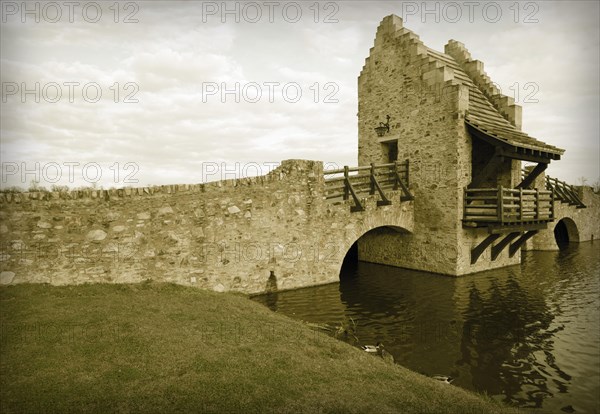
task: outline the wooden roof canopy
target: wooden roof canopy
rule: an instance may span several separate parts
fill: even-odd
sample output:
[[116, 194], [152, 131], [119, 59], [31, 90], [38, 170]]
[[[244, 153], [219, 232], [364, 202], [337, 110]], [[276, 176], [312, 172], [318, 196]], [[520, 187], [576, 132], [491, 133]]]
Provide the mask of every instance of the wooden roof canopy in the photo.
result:
[[492, 125], [477, 120], [477, 118], [468, 116], [465, 119], [465, 123], [470, 134], [474, 137], [482, 140], [494, 146], [498, 155], [519, 160], [542, 163], [548, 163], [552, 160], [560, 160], [561, 156], [564, 151], [552, 146], [536, 140], [535, 139], [517, 131], [512, 131], [504, 129], [499, 129]]
[[[559, 160], [564, 150], [538, 140], [521, 131], [501, 114], [498, 109], [492, 102], [491, 91], [483, 85], [478, 86], [472, 77], [467, 74], [462, 64], [449, 54], [440, 52], [427, 47], [427, 56], [436, 60], [442, 65], [446, 66], [452, 70], [454, 78], [469, 88], [469, 101], [465, 119], [466, 126], [470, 134], [474, 137], [485, 141], [494, 146], [497, 154], [507, 157], [521, 160], [548, 164], [552, 160]], [[449, 41], [450, 47], [464, 48], [464, 45], [454, 41]], [[470, 62], [470, 54], [464, 50], [465, 56]], [[491, 82], [483, 72], [484, 82]], [[477, 82], [481, 83], [481, 79]]]

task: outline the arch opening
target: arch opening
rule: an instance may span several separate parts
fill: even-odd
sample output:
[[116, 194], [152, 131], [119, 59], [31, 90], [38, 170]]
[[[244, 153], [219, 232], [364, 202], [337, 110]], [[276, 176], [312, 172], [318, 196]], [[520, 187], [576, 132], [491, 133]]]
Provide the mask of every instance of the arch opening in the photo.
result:
[[360, 252], [369, 248], [370, 243], [385, 243], [391, 237], [397, 237], [410, 232], [403, 228], [395, 226], [381, 226], [372, 229], [366, 232], [355, 241], [348, 249], [342, 263], [339, 274], [340, 281], [352, 279], [356, 274], [357, 267], [362, 260]]
[[563, 218], [555, 225], [554, 232], [555, 240], [559, 248], [563, 249], [569, 246], [569, 244], [575, 242], [579, 242], [579, 233], [577, 227], [575, 223], [572, 219], [568, 218]]

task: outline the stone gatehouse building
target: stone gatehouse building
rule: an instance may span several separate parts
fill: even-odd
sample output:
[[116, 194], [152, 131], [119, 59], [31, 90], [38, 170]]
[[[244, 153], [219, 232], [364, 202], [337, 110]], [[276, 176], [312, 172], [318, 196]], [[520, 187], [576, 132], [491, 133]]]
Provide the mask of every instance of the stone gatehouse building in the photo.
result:
[[[399, 237], [385, 229], [377, 229], [361, 239], [359, 246], [359, 257], [363, 260], [453, 275], [459, 275], [519, 263], [519, 247], [554, 221], [556, 215], [551, 192], [546, 188], [543, 172], [551, 161], [560, 159], [564, 150], [540, 141], [522, 131], [522, 108], [510, 97], [501, 94], [484, 71], [483, 63], [473, 58], [462, 43], [450, 39], [441, 53], [424, 45], [417, 35], [404, 27], [399, 16], [390, 15], [384, 18], [377, 30], [375, 41], [358, 79], [358, 125], [359, 165], [406, 160], [410, 162], [410, 189], [414, 197], [414, 232]], [[374, 131], [377, 125], [385, 126], [386, 130]], [[531, 164], [523, 175], [523, 163]], [[575, 207], [583, 207], [581, 200], [577, 198]], [[579, 239], [591, 239], [591, 233]], [[375, 243], [385, 237], [386, 242]]]

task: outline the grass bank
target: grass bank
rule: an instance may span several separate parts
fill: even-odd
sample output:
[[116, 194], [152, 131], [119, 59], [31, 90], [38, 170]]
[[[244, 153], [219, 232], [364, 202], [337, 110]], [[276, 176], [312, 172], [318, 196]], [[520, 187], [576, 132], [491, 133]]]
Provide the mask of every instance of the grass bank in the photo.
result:
[[297, 413], [503, 413], [518, 412], [459, 388], [442, 384], [398, 366], [389, 365], [380, 359], [313, 330], [299, 322], [277, 314], [242, 296], [209, 292], [168, 284], [143, 283], [136, 285], [93, 285], [58, 287], [43, 285], [20, 285], [0, 288], [0, 412], [94, 412], [101, 413], [118, 412]]

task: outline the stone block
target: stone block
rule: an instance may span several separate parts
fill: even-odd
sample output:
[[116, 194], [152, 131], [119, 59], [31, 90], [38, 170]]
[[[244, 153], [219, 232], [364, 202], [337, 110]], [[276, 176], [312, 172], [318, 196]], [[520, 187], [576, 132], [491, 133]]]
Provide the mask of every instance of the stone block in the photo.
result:
[[160, 216], [172, 214], [173, 214], [174, 211], [173, 211], [172, 207], [168, 206], [165, 206], [160, 208], [159, 207], [158, 214]]
[[94, 242], [98, 242], [104, 240], [108, 234], [104, 231], [99, 229], [89, 231], [86, 235], [86, 240], [89, 241]]
[[234, 205], [235, 206], [228, 207], [227, 210], [229, 214], [236, 214], [241, 212], [241, 211], [238, 207]]
[[12, 283], [14, 279], [15, 275], [15, 273], [10, 271], [4, 271], [0, 272], [0, 284], [3, 285], [8, 285]]

